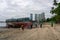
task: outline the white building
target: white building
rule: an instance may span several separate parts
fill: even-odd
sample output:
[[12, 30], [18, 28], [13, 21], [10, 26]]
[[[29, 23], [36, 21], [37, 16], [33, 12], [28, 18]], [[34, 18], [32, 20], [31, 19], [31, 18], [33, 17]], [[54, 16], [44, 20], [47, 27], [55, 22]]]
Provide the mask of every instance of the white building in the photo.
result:
[[35, 21], [39, 22], [40, 21], [45, 21], [45, 13], [40, 13], [42, 14], [35, 14]]

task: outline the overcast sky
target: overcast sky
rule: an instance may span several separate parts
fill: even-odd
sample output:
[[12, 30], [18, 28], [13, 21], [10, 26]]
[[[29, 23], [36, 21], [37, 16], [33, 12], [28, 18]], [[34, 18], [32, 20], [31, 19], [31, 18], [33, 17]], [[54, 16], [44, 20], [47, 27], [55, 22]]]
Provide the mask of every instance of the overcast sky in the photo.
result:
[[31, 13], [35, 14], [39, 14], [43, 12], [45, 12], [46, 18], [53, 16], [48, 12], [50, 11], [52, 6], [53, 6], [52, 3], [53, 5], [53, 0], [0, 0], [0, 20], [4, 20], [10, 18], [18, 18], [25, 17], [29, 17], [30, 12]]

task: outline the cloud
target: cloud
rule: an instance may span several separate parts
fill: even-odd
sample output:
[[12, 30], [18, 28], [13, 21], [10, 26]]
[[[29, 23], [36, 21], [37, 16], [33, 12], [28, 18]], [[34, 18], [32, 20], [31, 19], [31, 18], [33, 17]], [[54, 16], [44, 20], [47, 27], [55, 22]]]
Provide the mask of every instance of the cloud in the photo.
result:
[[[54, 1], [50, 0], [0, 0], [0, 6], [1, 4], [0, 9], [0, 15], [4, 16], [4, 19], [8, 18], [12, 18], [25, 17], [29, 16], [30, 13], [36, 14], [34, 13], [40, 13], [44, 12], [49, 15], [51, 14], [49, 14], [48, 10], [49, 12], [52, 6], [53, 6], [52, 3]], [[0, 18], [2, 18], [1, 16]], [[46, 15], [46, 17], [47, 17], [47, 16]], [[52, 16], [50, 16], [50, 17], [51, 17]]]
[[5, 1], [1, 0], [0, 1], [0, 11], [3, 11], [7, 6]]

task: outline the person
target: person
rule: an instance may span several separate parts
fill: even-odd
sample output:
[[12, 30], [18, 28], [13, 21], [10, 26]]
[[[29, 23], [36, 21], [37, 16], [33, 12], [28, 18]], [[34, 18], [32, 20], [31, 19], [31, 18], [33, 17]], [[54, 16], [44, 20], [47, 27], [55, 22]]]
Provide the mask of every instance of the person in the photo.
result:
[[22, 24], [21, 26], [22, 30], [24, 30], [24, 26]]
[[42, 28], [42, 22], [40, 25], [40, 28]]
[[37, 27], [37, 23], [35, 23], [36, 28]]
[[40, 21], [40, 28], [42, 28], [43, 21]]
[[33, 25], [31, 25], [31, 30], [33, 27]]
[[35, 24], [36, 26], [37, 28], [37, 24]]
[[53, 27], [53, 21], [51, 21], [51, 27]]

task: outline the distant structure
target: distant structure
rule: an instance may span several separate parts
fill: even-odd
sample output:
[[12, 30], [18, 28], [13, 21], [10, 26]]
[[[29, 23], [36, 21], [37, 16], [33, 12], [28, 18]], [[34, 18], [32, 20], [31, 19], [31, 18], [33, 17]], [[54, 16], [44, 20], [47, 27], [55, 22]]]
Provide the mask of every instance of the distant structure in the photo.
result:
[[25, 17], [27, 18], [23, 18], [11, 19], [7, 19], [6, 22], [25, 22], [30, 21], [29, 17]]
[[30, 18], [32, 22], [33, 19], [33, 14], [30, 14]]
[[33, 22], [31, 22], [29, 17], [25, 17], [27, 18], [23, 18], [11, 19], [7, 19], [6, 22], [6, 27], [9, 28], [23, 28], [21, 27], [26, 28], [31, 28], [32, 26], [31, 27], [32, 23]]
[[37, 16], [39, 15], [35, 14], [35, 21], [37, 21]]
[[39, 13], [39, 21], [42, 21], [40, 20], [45, 21], [45, 13], [41, 13], [40, 15]]
[[39, 22], [39, 14], [35, 14], [35, 21], [38, 22]]
[[39, 24], [40, 21], [45, 21], [45, 13], [40, 13], [42, 14], [35, 14], [35, 22], [36, 20]]

